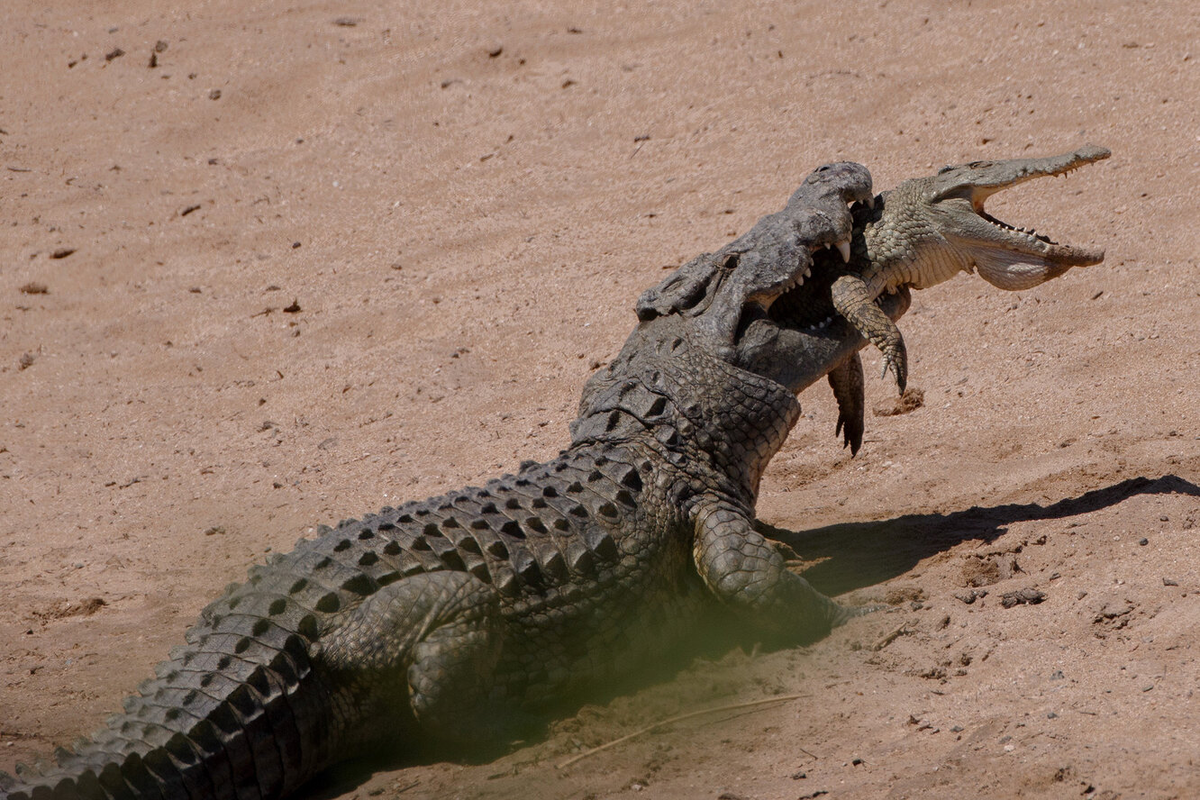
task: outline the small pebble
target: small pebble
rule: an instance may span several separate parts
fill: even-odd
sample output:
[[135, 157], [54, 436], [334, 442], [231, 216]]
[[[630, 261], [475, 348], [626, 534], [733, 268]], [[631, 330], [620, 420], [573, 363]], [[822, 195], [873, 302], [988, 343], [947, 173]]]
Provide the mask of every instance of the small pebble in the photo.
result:
[[1141, 538], [1138, 543], [1140, 546], [1144, 546], [1148, 545], [1148, 538]]

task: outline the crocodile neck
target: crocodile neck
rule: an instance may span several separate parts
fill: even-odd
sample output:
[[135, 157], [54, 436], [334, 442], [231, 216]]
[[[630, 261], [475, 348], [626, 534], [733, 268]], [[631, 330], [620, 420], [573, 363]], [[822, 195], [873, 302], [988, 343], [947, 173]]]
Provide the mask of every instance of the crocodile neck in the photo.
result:
[[658, 318], [638, 326], [620, 353], [607, 367], [594, 374], [585, 387], [576, 421], [571, 424], [572, 447], [601, 442], [641, 441], [658, 452], [663, 462], [692, 477], [689, 482], [704, 487], [704, 492], [724, 495], [748, 508], [754, 507], [762, 474], [800, 416], [800, 405], [788, 387], [715, 357], [691, 342], [687, 328], [676, 318]]
[[959, 272], [970, 269], [971, 264], [966, 255], [943, 236], [925, 215], [916, 212], [922, 208], [911, 196], [916, 190], [902, 184], [894, 190], [882, 193], [876, 201], [874, 210], [862, 205], [854, 209], [855, 226], [851, 244], [852, 268], [864, 278], [872, 295], [877, 296], [883, 292], [905, 286], [917, 289], [925, 289], [950, 279]]

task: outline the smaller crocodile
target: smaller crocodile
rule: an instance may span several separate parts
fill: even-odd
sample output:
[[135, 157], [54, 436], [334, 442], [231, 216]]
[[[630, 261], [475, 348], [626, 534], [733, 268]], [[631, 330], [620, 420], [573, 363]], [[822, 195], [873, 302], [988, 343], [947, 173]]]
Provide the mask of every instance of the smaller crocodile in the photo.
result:
[[[947, 280], [959, 272], [978, 272], [984, 280], [1004, 290], [1020, 290], [1039, 285], [1075, 267], [1102, 263], [1103, 249], [1065, 246], [1033, 231], [1008, 225], [983, 211], [986, 199], [997, 192], [1035, 178], [1063, 175], [1083, 165], [1109, 158], [1109, 149], [1090, 144], [1068, 153], [1048, 157], [976, 162], [942, 168], [936, 175], [906, 180], [871, 204], [855, 204], [854, 231], [849, 249], [839, 243], [839, 249], [849, 266], [831, 285], [833, 307], [884, 355], [884, 377], [890, 368], [902, 393], [907, 383], [907, 352], [898, 326], [873, 302], [885, 292], [892, 293], [902, 287], [923, 289]], [[845, 375], [842, 384], [834, 383], [835, 394], [856, 391]]]

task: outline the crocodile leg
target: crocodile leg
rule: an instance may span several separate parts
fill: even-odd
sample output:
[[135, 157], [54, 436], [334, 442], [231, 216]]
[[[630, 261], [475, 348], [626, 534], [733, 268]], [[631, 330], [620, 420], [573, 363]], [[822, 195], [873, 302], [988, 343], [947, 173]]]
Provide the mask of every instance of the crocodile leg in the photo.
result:
[[856, 352], [844, 363], [830, 372], [827, 377], [838, 405], [839, 413], [835, 434], [844, 434], [844, 447], [849, 446], [853, 457], [861, 447], [864, 430], [864, 410], [865, 406], [863, 369], [860, 356]]
[[743, 511], [726, 502], [713, 501], [697, 509], [694, 558], [701, 577], [710, 590], [739, 616], [755, 626], [792, 641], [803, 641], [821, 636], [859, 614], [857, 610], [844, 607], [817, 591], [803, 578], [788, 570], [779, 551], [752, 527], [752, 521]]
[[392, 672], [394, 680], [366, 679], [368, 697], [361, 702], [388, 705], [403, 701], [403, 686], [407, 684], [409, 706], [422, 727], [440, 738], [460, 743], [492, 739], [498, 735], [496, 721], [487, 718], [487, 699], [501, 650], [499, 596], [495, 589], [468, 572], [438, 571], [410, 576], [387, 586], [365, 600], [355, 611], [352, 620], [331, 634], [321, 656], [329, 669], [351, 681], [364, 681], [363, 675], [385, 676]]
[[831, 289], [833, 304], [837, 311], [856, 327], [884, 356], [884, 376], [890, 368], [895, 376], [899, 391], [903, 393], [907, 380], [907, 361], [906, 350], [902, 336], [897, 326], [874, 302], [874, 298], [862, 278], [856, 275], [843, 275], [834, 282]]

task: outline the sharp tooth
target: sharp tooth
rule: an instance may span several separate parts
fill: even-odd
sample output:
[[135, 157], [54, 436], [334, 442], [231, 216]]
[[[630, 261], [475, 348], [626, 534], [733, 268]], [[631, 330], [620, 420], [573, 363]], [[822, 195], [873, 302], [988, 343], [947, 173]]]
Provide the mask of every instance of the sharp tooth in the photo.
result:
[[865, 202], [869, 208], [873, 210], [875, 207], [875, 197], [872, 195], [867, 198]]
[[827, 325], [831, 324], [833, 320], [833, 316], [828, 316], [830, 317], [827, 317], [823, 324], [823, 325]]
[[848, 239], [837, 243], [837, 247], [842, 256], [845, 263], [850, 262], [850, 243]]
[[831, 246], [830, 243], [826, 242], [825, 244], [824, 242], [824, 248], [828, 250]]
[[803, 278], [807, 278], [811, 277], [811, 268], [808, 266], [806, 266], [803, 271]]

